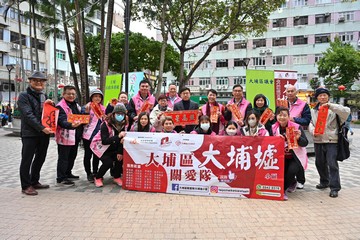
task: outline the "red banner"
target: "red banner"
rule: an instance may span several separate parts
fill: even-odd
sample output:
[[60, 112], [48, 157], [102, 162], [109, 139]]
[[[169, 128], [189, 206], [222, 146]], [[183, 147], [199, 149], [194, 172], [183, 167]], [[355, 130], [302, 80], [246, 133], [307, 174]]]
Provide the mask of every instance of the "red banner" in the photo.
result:
[[94, 112], [98, 119], [101, 119], [105, 114], [102, 110], [99, 104], [95, 103], [96, 102], [91, 102], [90, 105], [91, 108], [93, 112]]
[[326, 124], [328, 115], [328, 107], [320, 106], [318, 110], [318, 115], [314, 132], [316, 134], [324, 134], [326, 128]]
[[214, 106], [210, 107], [210, 119], [211, 123], [216, 123], [218, 122], [218, 118], [219, 106]]
[[139, 114], [143, 112], [148, 112], [153, 106], [154, 105], [148, 102], [150, 101], [145, 101], [142, 106], [138, 113]]
[[184, 110], [180, 111], [172, 111], [164, 112], [163, 116], [168, 116], [172, 117], [175, 126], [193, 125], [197, 125], [198, 123], [198, 118], [199, 110]]
[[273, 113], [271, 109], [269, 108], [265, 109], [265, 110], [261, 116], [259, 122], [263, 125], [265, 125], [268, 121], [272, 115]]
[[284, 140], [280, 137], [252, 137], [195, 135], [181, 134], [149, 133], [127, 132], [124, 143], [124, 167], [123, 188], [130, 190], [197, 195], [250, 198], [256, 198], [278, 200], [283, 200], [284, 184]]
[[287, 139], [288, 149], [293, 149], [298, 148], [298, 143], [296, 137], [295, 127], [287, 127], [286, 130], [286, 137]]
[[68, 117], [67, 121], [70, 123], [77, 122], [81, 123], [82, 124], [88, 124], [90, 121], [90, 115], [76, 114], [69, 114]]
[[229, 107], [228, 108], [232, 113], [236, 120], [242, 120], [243, 118], [243, 117], [236, 104], [231, 104], [227, 106]]
[[43, 107], [42, 118], [42, 125], [46, 128], [51, 128], [51, 129], [54, 133], [56, 132], [59, 110], [51, 104], [49, 103], [45, 103]]

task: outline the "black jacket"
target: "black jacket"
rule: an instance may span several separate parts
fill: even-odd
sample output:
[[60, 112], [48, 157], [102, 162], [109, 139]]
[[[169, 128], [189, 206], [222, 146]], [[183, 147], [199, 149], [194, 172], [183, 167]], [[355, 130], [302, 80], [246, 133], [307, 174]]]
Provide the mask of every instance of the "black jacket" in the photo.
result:
[[[35, 92], [28, 87], [25, 92], [20, 93], [18, 100], [18, 105], [21, 117], [21, 137], [38, 137], [45, 136], [47, 135], [41, 131], [45, 128], [41, 123], [42, 111], [40, 96], [42, 93]], [[45, 100], [47, 97], [45, 94]]]

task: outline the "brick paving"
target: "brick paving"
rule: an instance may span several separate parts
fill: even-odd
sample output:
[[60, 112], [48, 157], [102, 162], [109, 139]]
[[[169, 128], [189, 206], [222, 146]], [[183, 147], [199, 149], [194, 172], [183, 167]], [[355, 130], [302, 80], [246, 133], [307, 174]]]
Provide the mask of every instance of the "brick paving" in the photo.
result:
[[318, 190], [314, 188], [318, 181], [318, 177], [314, 163], [314, 156], [310, 157], [309, 168], [306, 172], [307, 181], [304, 189], [289, 194], [289, 201], [285, 202], [279, 201], [206, 197], [126, 191], [112, 184], [110, 176], [106, 175], [103, 188], [98, 189], [92, 184], [87, 182], [82, 163], [83, 152], [80, 148], [73, 173], [81, 176], [74, 187], [55, 187], [57, 152], [56, 143], [51, 140], [47, 158], [42, 171], [41, 182], [50, 184], [51, 188], [47, 190], [40, 190], [38, 196], [32, 197], [21, 194], [19, 171], [21, 144], [20, 138], [0, 129], [0, 165], [3, 174], [0, 180], [0, 239], [360, 239], [360, 167], [358, 163], [360, 155], [360, 129], [355, 129], [351, 147], [351, 158], [340, 164], [342, 188], [337, 199], [333, 199], [328, 196], [329, 190]]

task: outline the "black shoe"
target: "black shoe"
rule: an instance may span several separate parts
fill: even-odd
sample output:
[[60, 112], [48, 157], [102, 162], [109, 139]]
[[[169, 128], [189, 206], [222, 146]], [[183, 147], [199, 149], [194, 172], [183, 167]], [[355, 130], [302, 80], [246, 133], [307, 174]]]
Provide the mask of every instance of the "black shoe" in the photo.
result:
[[56, 186], [69, 187], [73, 186], [76, 184], [72, 181], [68, 180], [64, 180], [60, 182], [57, 182]]
[[87, 176], [87, 180], [92, 183], [94, 182], [94, 175], [92, 174], [88, 174]]
[[317, 187], [315, 188], [320, 189], [325, 189], [329, 187], [328, 185], [322, 184], [321, 183], [315, 186]]
[[38, 183], [32, 186], [34, 187], [32, 188], [37, 189], [48, 189], [50, 186], [48, 184], [44, 184]]
[[332, 190], [331, 189], [329, 196], [333, 198], [339, 197], [338, 196], [338, 191]]
[[79, 176], [76, 176], [72, 174], [71, 174], [66, 177], [69, 179], [79, 179]]

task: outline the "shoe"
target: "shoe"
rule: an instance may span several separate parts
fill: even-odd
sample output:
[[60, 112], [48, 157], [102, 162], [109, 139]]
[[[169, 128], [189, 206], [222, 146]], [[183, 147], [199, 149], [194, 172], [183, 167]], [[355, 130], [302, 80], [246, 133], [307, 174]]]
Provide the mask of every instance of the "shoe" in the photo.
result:
[[69, 179], [79, 179], [79, 176], [76, 176], [72, 174], [71, 174], [66, 177]]
[[64, 180], [60, 182], [57, 182], [56, 186], [70, 187], [75, 185], [75, 183], [73, 181], [69, 180]]
[[315, 186], [317, 187], [315, 188], [320, 189], [325, 189], [329, 187], [329, 186], [321, 183]]
[[94, 180], [95, 186], [99, 188], [99, 187], [103, 187], [103, 183], [102, 178], [96, 179], [98, 178], [94, 178]]
[[115, 178], [114, 177], [113, 182], [119, 186], [122, 186], [123, 182], [122, 184], [122, 179], [120, 178]]
[[286, 191], [287, 192], [292, 193], [296, 191], [297, 182], [295, 182], [289, 186]]
[[38, 195], [38, 192], [31, 186], [27, 187], [27, 188], [22, 190], [22, 194], [23, 193], [27, 195], [32, 196]]
[[92, 174], [88, 174], [87, 176], [87, 180], [92, 183], [94, 182], [94, 175]]
[[34, 187], [32, 188], [37, 189], [48, 189], [50, 186], [48, 184], [44, 184], [38, 183], [32, 186]]
[[284, 201], [287, 201], [288, 199], [288, 197], [285, 191], [284, 196]]
[[299, 182], [298, 181], [296, 188], [299, 189], [303, 189], [304, 188], [304, 184], [303, 184]]
[[339, 197], [338, 196], [338, 191], [332, 190], [331, 189], [329, 196], [333, 198]]

